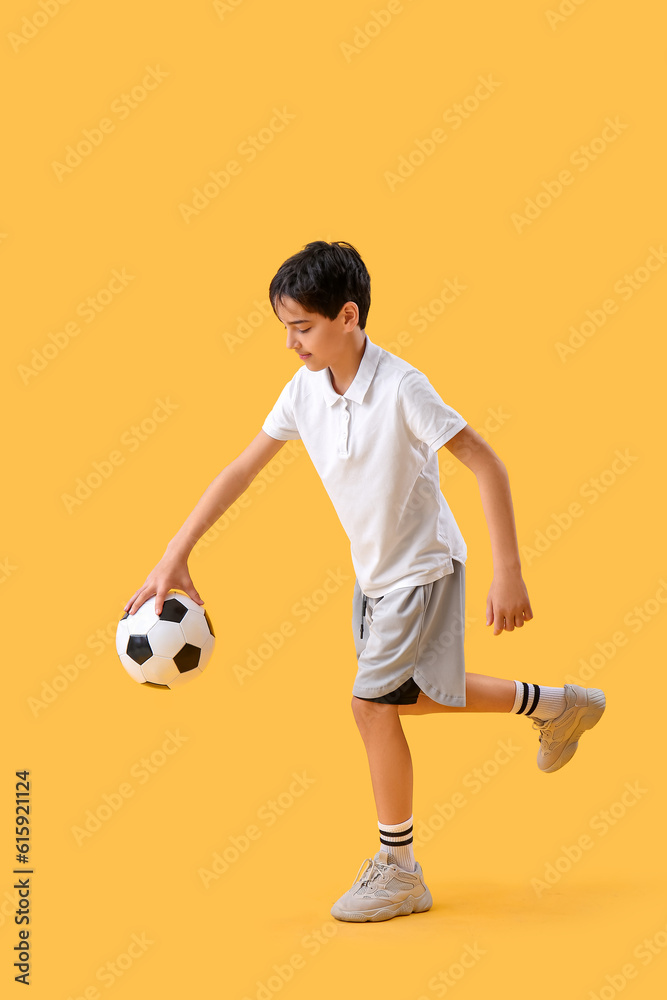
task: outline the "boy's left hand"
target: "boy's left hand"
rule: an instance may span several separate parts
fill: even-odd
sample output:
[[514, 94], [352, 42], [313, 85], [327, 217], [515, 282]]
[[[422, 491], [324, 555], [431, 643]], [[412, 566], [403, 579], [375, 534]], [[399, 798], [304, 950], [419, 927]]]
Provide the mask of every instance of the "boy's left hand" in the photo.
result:
[[498, 635], [504, 630], [511, 632], [515, 627], [519, 628], [523, 627], [524, 622], [533, 618], [533, 614], [525, 585], [520, 571], [495, 574], [487, 597], [486, 616], [486, 625], [494, 624], [493, 636]]

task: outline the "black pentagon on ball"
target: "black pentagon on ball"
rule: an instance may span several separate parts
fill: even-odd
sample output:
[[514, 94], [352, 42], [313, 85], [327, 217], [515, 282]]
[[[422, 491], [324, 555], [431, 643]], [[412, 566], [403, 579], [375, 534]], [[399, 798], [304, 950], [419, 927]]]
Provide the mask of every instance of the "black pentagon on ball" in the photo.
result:
[[188, 608], [181, 603], [177, 598], [168, 598], [164, 603], [162, 610], [159, 616], [160, 621], [166, 621], [180, 623], [187, 613]]
[[165, 684], [160, 684], [156, 682], [144, 681], [141, 686], [149, 686], [153, 688], [161, 689], [170, 690], [169, 686]]
[[138, 635], [130, 635], [127, 647], [127, 655], [138, 664], [141, 665], [154, 655], [146, 636]]
[[129, 613], [130, 612], [124, 612], [124, 613], [119, 620], [121, 621], [127, 617], [128, 617]]
[[207, 612], [205, 610], [204, 612], [204, 616], [208, 626], [210, 632], [215, 638], [215, 635], [212, 624]]
[[173, 659], [180, 673], [185, 673], [197, 667], [199, 663], [201, 652], [199, 648], [187, 642], [173, 658]]

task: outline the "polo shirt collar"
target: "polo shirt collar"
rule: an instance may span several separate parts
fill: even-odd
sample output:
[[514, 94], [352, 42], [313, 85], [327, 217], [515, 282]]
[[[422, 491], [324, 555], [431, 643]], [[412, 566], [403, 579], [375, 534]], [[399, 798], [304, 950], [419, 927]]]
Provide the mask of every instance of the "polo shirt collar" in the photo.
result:
[[381, 348], [370, 340], [366, 333], [365, 342], [365, 349], [353, 381], [342, 396], [335, 391], [331, 383], [330, 373], [328, 367], [317, 373], [321, 378], [321, 388], [326, 405], [330, 406], [342, 398], [346, 398], [358, 403], [362, 403], [377, 368], [381, 352]]

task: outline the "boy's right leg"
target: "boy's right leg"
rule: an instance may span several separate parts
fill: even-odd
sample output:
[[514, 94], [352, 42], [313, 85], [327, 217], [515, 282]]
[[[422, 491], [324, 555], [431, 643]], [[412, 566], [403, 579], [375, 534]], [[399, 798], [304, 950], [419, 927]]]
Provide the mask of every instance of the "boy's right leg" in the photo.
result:
[[421, 691], [415, 704], [398, 705], [399, 714], [420, 715], [438, 712], [511, 712], [515, 699], [515, 681], [474, 673], [466, 672], [466, 705], [462, 707], [447, 706], [433, 700]]
[[[605, 710], [606, 701], [604, 693], [596, 688], [585, 688], [567, 683], [562, 689], [547, 689], [552, 704], [557, 704], [561, 710], [551, 712], [549, 718], [544, 718], [544, 710], [540, 712], [541, 690], [538, 686], [474, 673], [466, 673], [466, 706], [458, 707], [444, 705], [430, 698], [422, 690], [415, 705], [398, 705], [399, 715], [417, 715], [452, 712], [526, 712], [540, 733], [540, 747], [537, 758], [538, 767], [547, 774], [558, 770], [570, 760], [576, 751], [581, 734], [596, 725]], [[530, 700], [525, 696], [530, 690]]]
[[456, 708], [452, 705], [441, 705], [439, 701], [435, 701], [421, 690], [415, 705], [398, 705], [399, 715], [426, 715], [432, 712], [512, 712], [516, 684], [501, 677], [490, 677], [486, 674], [466, 674], [466, 702], [463, 708]]

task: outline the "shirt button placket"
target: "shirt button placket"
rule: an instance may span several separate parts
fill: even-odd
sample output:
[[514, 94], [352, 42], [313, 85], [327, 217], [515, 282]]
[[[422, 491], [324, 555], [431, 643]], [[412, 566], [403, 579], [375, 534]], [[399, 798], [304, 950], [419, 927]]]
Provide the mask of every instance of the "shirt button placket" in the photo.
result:
[[339, 457], [349, 457], [348, 438], [350, 413], [347, 408], [347, 400], [343, 399], [343, 409], [341, 423], [340, 445], [339, 450]]

